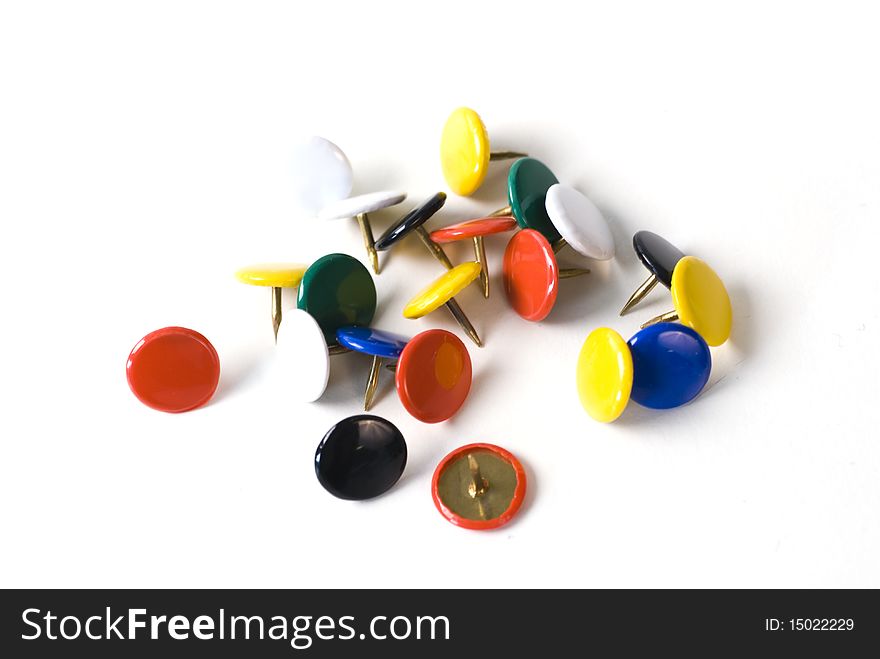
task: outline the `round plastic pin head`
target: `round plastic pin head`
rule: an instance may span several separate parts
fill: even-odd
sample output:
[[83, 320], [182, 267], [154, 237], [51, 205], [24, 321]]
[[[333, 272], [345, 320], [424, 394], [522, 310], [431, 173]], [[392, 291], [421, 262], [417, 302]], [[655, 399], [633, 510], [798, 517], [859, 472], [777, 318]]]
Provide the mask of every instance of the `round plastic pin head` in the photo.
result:
[[607, 222], [600, 211], [591, 200], [574, 188], [563, 184], [554, 184], [546, 192], [545, 206], [549, 219], [567, 244], [580, 254], [595, 260], [610, 260], [616, 252], [613, 237]]
[[436, 243], [445, 243], [469, 239], [473, 240], [475, 259], [481, 266], [480, 278], [484, 297], [488, 298], [490, 289], [484, 241], [484, 236], [511, 231], [517, 227], [515, 219], [511, 217], [484, 217], [451, 225], [435, 231], [430, 234], [431, 239]]
[[281, 326], [278, 337], [277, 359], [281, 362], [282, 370], [287, 380], [285, 388], [294, 402], [312, 402], [317, 400], [324, 394], [329, 378], [330, 364], [328, 347], [322, 330], [313, 317], [306, 312], [298, 309], [292, 309], [285, 315], [285, 321]]
[[442, 275], [422, 290], [404, 307], [403, 316], [409, 319], [418, 319], [444, 305], [445, 305], [456, 320], [475, 344], [481, 347], [482, 343], [475, 329], [453, 297], [479, 277], [481, 266], [475, 262], [468, 262], [456, 266]]
[[588, 273], [589, 269], [570, 269], [560, 270], [553, 249], [545, 237], [536, 230], [524, 229], [513, 235], [505, 251], [503, 266], [503, 274], [506, 294], [509, 302], [518, 315], [529, 321], [541, 321], [550, 313], [557, 299], [560, 278], [568, 278]]
[[646, 327], [657, 322], [678, 320], [682, 323], [694, 329], [711, 346], [718, 346], [726, 342], [730, 335], [732, 324], [732, 309], [730, 299], [725, 286], [713, 269], [697, 257], [687, 256], [679, 261], [673, 272], [671, 290], [675, 309], [652, 319], [641, 325]]
[[609, 328], [599, 328], [590, 333], [582, 347], [577, 361], [576, 378], [578, 393], [582, 406], [596, 420], [607, 423], [616, 420], [622, 413], [626, 407], [630, 398], [633, 381], [633, 364], [632, 355], [627, 344], [617, 332]]
[[349, 160], [340, 148], [328, 140], [318, 136], [313, 136], [297, 145], [293, 152], [293, 180], [297, 205], [305, 212], [312, 214], [316, 213], [326, 206], [348, 196], [352, 190], [353, 174]]
[[698, 395], [706, 385], [711, 371], [711, 353], [704, 339], [691, 328], [680, 324], [663, 322], [652, 325], [639, 331], [628, 341], [633, 363], [633, 376], [631, 399], [642, 406], [655, 409], [667, 409], [684, 405]]
[[546, 197], [550, 188], [559, 181], [549, 168], [537, 159], [526, 157], [518, 160], [513, 164], [508, 175], [508, 206], [492, 213], [492, 217], [510, 215], [514, 217], [521, 228], [537, 230], [558, 250], [564, 243], [559, 232], [549, 217], [546, 206]]
[[305, 272], [298, 292], [297, 307], [313, 316], [323, 331], [327, 344], [331, 345], [337, 342], [336, 329], [348, 325], [369, 325], [376, 311], [377, 299], [376, 289], [372, 277], [365, 267], [357, 259], [345, 254], [329, 254], [315, 261]]
[[400, 355], [396, 369], [396, 385], [398, 394], [403, 405], [412, 416], [425, 423], [437, 423], [449, 419], [461, 408], [469, 393], [472, 381], [472, 366], [470, 356], [463, 342], [451, 333], [438, 328], [420, 333], [410, 340]]
[[393, 333], [366, 327], [352, 326], [346, 326], [337, 329], [336, 333], [339, 344], [352, 351], [368, 355], [373, 357], [364, 397], [364, 410], [367, 411], [371, 408], [377, 388], [382, 365], [384, 359], [398, 360], [408, 341], [406, 337]]
[[474, 193], [482, 184], [487, 174], [490, 161], [523, 157], [525, 154], [510, 152], [491, 152], [488, 133], [479, 115], [473, 109], [462, 107], [453, 111], [448, 118], [442, 133], [440, 148], [441, 165], [444, 177], [451, 190], [458, 195], [468, 196]]
[[267, 263], [249, 266], [242, 268], [236, 272], [237, 279], [243, 283], [256, 286], [270, 287], [272, 292], [271, 303], [271, 313], [273, 330], [276, 342], [282, 318], [282, 288], [297, 288], [300, 283], [307, 268], [306, 264], [292, 263]]
[[315, 471], [319, 482], [329, 492], [340, 499], [361, 500], [373, 498], [386, 492], [397, 482], [404, 471], [407, 459], [407, 447], [403, 436], [395, 426], [385, 419], [370, 415], [360, 415], [347, 418], [334, 425], [326, 434], [318, 446], [315, 456]]
[[502, 448], [491, 444], [477, 443], [460, 447], [444, 457], [435, 470], [432, 481], [432, 497], [439, 512], [453, 525], [472, 530], [488, 530], [500, 527], [509, 522], [518, 512], [524, 499], [526, 490], [526, 474], [521, 464], [514, 455]]
[[432, 240], [423, 225], [429, 219], [439, 211], [445, 203], [447, 197], [445, 193], [440, 191], [406, 214], [384, 232], [376, 242], [374, 247], [379, 251], [384, 251], [389, 249], [411, 233], [415, 233], [433, 256], [448, 269], [452, 269], [452, 264], [441, 247]]
[[365, 248], [372, 267], [375, 274], [379, 274], [380, 270], [377, 251], [369, 218], [369, 214], [398, 204], [406, 199], [406, 193], [397, 191], [379, 191], [342, 199], [323, 208], [318, 217], [327, 220], [341, 219], [355, 217], [358, 222]]
[[126, 364], [126, 375], [130, 389], [141, 402], [154, 409], [174, 413], [184, 412], [200, 407], [210, 400], [218, 385], [220, 373], [219, 357], [211, 343], [201, 334], [193, 330], [181, 327], [167, 327], [149, 333], [138, 342], [131, 351]]
[[655, 233], [648, 231], [639, 231], [633, 235], [633, 248], [640, 261], [650, 273], [648, 277], [630, 297], [620, 312], [621, 317], [640, 302], [655, 287], [657, 283], [661, 283], [668, 288], [671, 287], [673, 273], [677, 264], [686, 255], [671, 243]]

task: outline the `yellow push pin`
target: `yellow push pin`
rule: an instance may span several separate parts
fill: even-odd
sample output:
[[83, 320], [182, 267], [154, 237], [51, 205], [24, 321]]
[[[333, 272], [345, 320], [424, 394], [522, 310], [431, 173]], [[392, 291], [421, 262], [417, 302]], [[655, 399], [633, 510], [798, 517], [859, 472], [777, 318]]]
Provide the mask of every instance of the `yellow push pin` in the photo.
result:
[[294, 263], [274, 263], [249, 266], [236, 271], [236, 278], [240, 281], [250, 285], [272, 287], [271, 312], [273, 330], [276, 342], [279, 328], [282, 318], [282, 312], [281, 305], [283, 288], [297, 288], [302, 280], [308, 266]]
[[467, 262], [456, 266], [442, 275], [430, 284], [414, 297], [409, 302], [404, 308], [403, 315], [409, 319], [418, 319], [445, 304], [455, 319], [477, 346], [482, 347], [482, 343], [476, 331], [454, 298], [455, 296], [479, 277], [481, 270], [480, 264], [475, 262]]
[[642, 328], [658, 322], [678, 321], [699, 333], [709, 346], [719, 346], [729, 339], [732, 323], [732, 308], [728, 293], [722, 281], [711, 267], [699, 258], [692, 256], [686, 256], [678, 261], [672, 274], [671, 288], [674, 310], [660, 315], [641, 325]]
[[520, 158], [527, 154], [507, 151], [490, 152], [489, 136], [479, 115], [472, 109], [463, 106], [453, 111], [447, 120], [442, 133], [440, 149], [441, 163], [443, 174], [450, 189], [458, 195], [469, 196], [478, 189], [486, 177], [490, 161]]

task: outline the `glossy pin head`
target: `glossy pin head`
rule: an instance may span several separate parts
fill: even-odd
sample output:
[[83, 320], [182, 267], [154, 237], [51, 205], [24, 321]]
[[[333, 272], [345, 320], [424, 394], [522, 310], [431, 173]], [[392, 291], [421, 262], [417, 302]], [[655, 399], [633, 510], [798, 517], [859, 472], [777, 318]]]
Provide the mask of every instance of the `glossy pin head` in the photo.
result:
[[403, 436], [393, 424], [380, 417], [369, 415], [360, 415], [347, 418], [337, 423], [329, 430], [320, 443], [315, 453], [315, 470], [319, 483], [333, 496], [349, 500], [364, 500], [376, 497], [387, 491], [397, 482], [404, 471], [407, 459], [407, 447]]
[[329, 381], [330, 363], [328, 347], [322, 330], [313, 317], [306, 312], [298, 309], [290, 309], [285, 316], [285, 321], [279, 329], [276, 361], [284, 378], [283, 388], [293, 402], [312, 402], [318, 400], [323, 394]]
[[473, 326], [464, 314], [454, 297], [458, 293], [479, 277], [481, 266], [475, 262], [469, 262], [458, 265], [442, 275], [413, 297], [404, 308], [403, 315], [409, 319], [418, 319], [445, 304], [460, 325], [474, 342], [481, 347], [482, 343]]
[[546, 192], [545, 207], [550, 220], [566, 243], [579, 253], [589, 258], [597, 260], [610, 260], [616, 252], [613, 237], [607, 222], [600, 211], [591, 200], [574, 188], [563, 184], [553, 184]]
[[469, 393], [472, 381], [472, 366], [470, 356], [463, 342], [452, 333], [439, 329], [433, 329], [419, 334], [412, 339], [401, 352], [396, 369], [396, 388], [402, 404], [413, 417], [425, 423], [437, 423], [449, 419], [461, 408]]
[[552, 245], [561, 240], [561, 235], [550, 219], [546, 207], [546, 196], [550, 188], [559, 182], [554, 174], [546, 165], [534, 158], [521, 158], [512, 165], [508, 177], [508, 197], [509, 209], [503, 209], [497, 213], [511, 213], [521, 228], [535, 230], [541, 233]]
[[453, 268], [452, 264], [441, 247], [432, 240], [422, 225], [442, 208], [446, 200], [446, 193], [439, 192], [405, 215], [396, 223], [384, 232], [375, 243], [375, 248], [380, 251], [387, 250], [406, 236], [413, 232], [418, 236], [430, 253], [448, 269]]
[[606, 423], [614, 421], [622, 414], [630, 398], [633, 381], [633, 364], [632, 355], [627, 344], [617, 332], [609, 328], [599, 328], [590, 333], [582, 347], [577, 361], [576, 378], [578, 393], [582, 406], [595, 420]]
[[405, 200], [407, 193], [396, 191], [381, 191], [354, 196], [340, 200], [323, 208], [319, 215], [320, 219], [330, 220], [354, 217], [357, 219], [366, 251], [374, 273], [378, 275], [380, 271], [377, 251], [369, 218], [369, 213], [378, 211], [398, 204]]
[[497, 160], [521, 157], [526, 154], [510, 152], [491, 153], [488, 133], [479, 115], [470, 108], [462, 107], [453, 111], [448, 118], [442, 133], [440, 148], [441, 165], [444, 177], [451, 190], [458, 195], [467, 196], [472, 194], [481, 186], [487, 174], [490, 160]]
[[345, 254], [329, 254], [315, 261], [305, 272], [298, 292], [297, 307], [313, 316], [323, 331], [327, 345], [336, 344], [336, 329], [348, 325], [369, 325], [375, 313], [377, 301], [376, 289], [372, 277], [365, 267], [357, 259]]
[[586, 269], [574, 269], [560, 270], [551, 245], [540, 232], [530, 229], [524, 229], [513, 235], [505, 251], [503, 266], [503, 273], [505, 288], [508, 300], [516, 313], [527, 320], [535, 322], [542, 320], [550, 313], [557, 299], [560, 277], [570, 277], [588, 273]]
[[633, 375], [631, 399], [642, 406], [654, 409], [667, 409], [684, 405], [698, 395], [706, 385], [711, 371], [711, 353], [705, 340], [691, 328], [677, 323], [657, 323], [639, 331], [628, 341], [633, 363]]
[[677, 264], [685, 255], [671, 243], [655, 233], [647, 231], [639, 231], [633, 235], [633, 247], [636, 254], [642, 263], [650, 273], [648, 277], [631, 296], [622, 309], [620, 315], [624, 315], [641, 301], [655, 287], [657, 283], [661, 283], [668, 288], [671, 287], [673, 273]]
[[294, 150], [292, 167], [293, 173], [293, 183], [296, 202], [302, 211], [313, 215], [328, 205], [348, 196], [352, 190], [353, 174], [349, 160], [340, 148], [325, 138], [314, 136], [299, 144]]
[[517, 458], [505, 449], [491, 444], [478, 443], [460, 447], [449, 454], [437, 465], [432, 480], [432, 498], [440, 514], [454, 525], [471, 530], [490, 530], [507, 524], [519, 511], [525, 496], [527, 485], [525, 471]]
[[239, 281], [250, 285], [272, 287], [271, 308], [271, 314], [274, 335], [277, 343], [278, 332], [282, 319], [281, 299], [283, 288], [294, 288], [298, 287], [307, 268], [305, 264], [293, 263], [268, 263], [245, 267], [236, 272], [236, 276]]
[[364, 403], [364, 410], [368, 411], [372, 406], [377, 388], [383, 359], [398, 359], [408, 342], [406, 337], [396, 334], [366, 327], [347, 326], [337, 329], [336, 334], [339, 344], [353, 351], [369, 355], [373, 357], [372, 363], [365, 390]]
[[220, 375], [220, 363], [216, 350], [206, 338], [196, 331], [180, 327], [167, 327], [149, 333], [138, 342], [131, 351], [126, 364], [126, 377], [131, 391], [142, 403], [156, 410], [174, 413], [184, 412], [200, 407], [209, 401], [216, 390]]
[[671, 290], [675, 311], [658, 316], [644, 323], [642, 327], [667, 320], [677, 320], [692, 328], [711, 346], [718, 346], [726, 342], [730, 335], [732, 324], [732, 309], [730, 299], [725, 286], [713, 269], [697, 257], [687, 256], [679, 261], [673, 273]]
[[511, 217], [484, 217], [455, 224], [435, 231], [430, 234], [431, 239], [437, 243], [445, 243], [468, 239], [474, 240], [475, 261], [481, 265], [480, 278], [484, 297], [488, 299], [490, 290], [488, 269], [484, 243], [484, 236], [510, 231], [517, 227], [516, 220]]

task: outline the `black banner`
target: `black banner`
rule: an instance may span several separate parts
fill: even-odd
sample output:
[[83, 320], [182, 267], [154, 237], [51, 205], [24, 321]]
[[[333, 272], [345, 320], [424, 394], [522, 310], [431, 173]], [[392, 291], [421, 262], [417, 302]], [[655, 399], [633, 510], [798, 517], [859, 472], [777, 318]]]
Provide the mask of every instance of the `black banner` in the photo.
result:
[[139, 590], [68, 590], [2, 591], [0, 657], [190, 657], [207, 656], [288, 657], [338, 657], [380, 653], [382, 657], [520, 656], [526, 649], [545, 649], [559, 656], [580, 656], [601, 650], [601, 656], [640, 653], [709, 657], [732, 651], [798, 652], [800, 656], [855, 656], [878, 651], [880, 602], [876, 591], [616, 591], [480, 590], [477, 583], [473, 590], [356, 590], [213, 590], [191, 591]]

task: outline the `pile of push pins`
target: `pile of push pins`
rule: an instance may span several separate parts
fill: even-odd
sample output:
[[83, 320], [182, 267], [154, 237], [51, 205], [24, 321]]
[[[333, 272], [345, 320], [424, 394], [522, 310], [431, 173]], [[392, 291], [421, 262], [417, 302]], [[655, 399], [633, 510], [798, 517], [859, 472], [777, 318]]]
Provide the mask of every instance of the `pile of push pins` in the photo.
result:
[[[487, 298], [490, 292], [484, 238], [513, 231], [503, 258], [503, 279], [506, 296], [515, 312], [528, 321], [544, 320], [555, 305], [560, 279], [585, 274], [589, 270], [560, 268], [555, 255], [566, 246], [593, 260], [610, 260], [616, 252], [611, 232], [599, 209], [579, 191], [558, 181], [550, 169], [536, 159], [514, 152], [490, 153], [487, 131], [475, 111], [462, 107], [451, 114], [442, 133], [440, 153], [445, 182], [456, 195], [471, 195], [481, 186], [491, 160], [514, 159], [508, 175], [508, 206], [487, 216], [428, 232], [423, 225], [443, 207], [447, 196], [441, 191], [408, 213], [375, 240], [368, 214], [402, 203], [404, 192], [381, 191], [350, 197], [353, 175], [348, 159], [336, 145], [318, 136], [300, 146], [295, 159], [297, 193], [302, 206], [323, 219], [357, 219], [373, 273], [380, 274], [380, 255], [414, 234], [446, 271], [409, 301], [402, 311], [405, 318], [417, 319], [445, 306], [475, 345], [483, 346], [478, 333], [454, 297], [473, 282]], [[384, 361], [395, 373], [396, 391], [406, 411], [423, 423], [439, 423], [452, 417], [467, 400], [473, 372], [468, 349], [455, 334], [433, 328], [409, 338], [370, 327], [378, 299], [372, 275], [358, 259], [339, 253], [323, 256], [309, 266], [293, 263], [252, 266], [237, 271], [240, 282], [271, 288], [272, 324], [279, 350], [293, 351], [301, 374], [294, 395], [307, 402], [318, 400], [327, 386], [331, 356], [354, 351], [373, 357], [364, 397], [364, 411], [370, 410]], [[651, 274], [620, 311], [626, 314], [660, 282], [671, 290], [675, 310], [648, 321], [628, 342], [611, 328], [597, 328], [586, 338], [577, 361], [577, 388], [583, 408], [596, 420], [609, 423], [620, 416], [630, 400], [649, 408], [664, 409], [683, 405], [697, 396], [708, 381], [712, 363], [709, 347], [722, 345], [731, 333], [732, 313], [728, 294], [719, 276], [699, 258], [685, 255], [658, 235], [640, 230], [633, 238], [634, 251]], [[507, 523], [517, 512], [525, 495], [526, 476], [516, 456], [492, 444], [472, 444], [455, 449], [436, 466], [431, 486], [435, 507], [452, 523], [468, 529], [492, 529]], [[187, 328], [169, 327], [148, 334], [130, 351], [126, 377], [135, 396], [149, 407], [168, 412], [186, 412], [207, 403], [218, 385], [220, 370], [218, 354], [205, 336]], [[315, 453], [315, 472], [322, 487], [338, 498], [359, 500], [376, 497], [394, 486], [405, 469], [408, 447], [400, 431], [386, 419], [364, 413], [338, 422], [325, 435]], [[459, 240], [473, 241], [475, 261], [453, 265], [440, 245]], [[297, 288], [297, 309], [281, 312], [281, 289]]]

